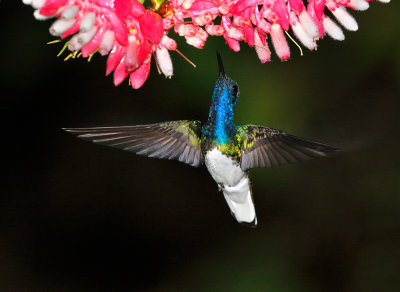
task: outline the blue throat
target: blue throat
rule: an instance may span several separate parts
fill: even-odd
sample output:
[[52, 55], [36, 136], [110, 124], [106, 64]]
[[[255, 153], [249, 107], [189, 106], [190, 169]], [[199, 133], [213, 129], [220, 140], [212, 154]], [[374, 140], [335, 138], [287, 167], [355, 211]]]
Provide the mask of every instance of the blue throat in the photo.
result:
[[235, 108], [235, 104], [233, 104], [230, 90], [219, 81], [216, 86], [213, 94], [211, 107], [208, 120], [205, 128], [204, 133], [212, 139], [214, 139], [220, 144], [227, 144], [232, 138], [237, 127], [233, 123], [233, 117]]

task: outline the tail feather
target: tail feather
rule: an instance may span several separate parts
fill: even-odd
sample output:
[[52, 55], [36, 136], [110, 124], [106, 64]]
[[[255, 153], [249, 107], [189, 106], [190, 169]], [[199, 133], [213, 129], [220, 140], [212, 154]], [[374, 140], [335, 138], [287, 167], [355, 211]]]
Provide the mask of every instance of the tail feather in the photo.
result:
[[257, 220], [252, 194], [250, 183], [248, 177], [244, 177], [236, 186], [231, 187], [225, 186], [222, 190], [226, 201], [231, 211], [232, 216], [241, 224], [251, 227], [257, 227]]

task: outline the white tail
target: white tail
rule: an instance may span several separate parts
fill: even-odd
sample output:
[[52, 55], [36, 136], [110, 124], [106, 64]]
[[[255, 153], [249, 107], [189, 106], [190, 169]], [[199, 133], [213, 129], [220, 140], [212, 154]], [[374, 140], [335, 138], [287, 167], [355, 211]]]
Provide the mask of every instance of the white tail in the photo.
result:
[[246, 225], [252, 227], [257, 227], [257, 219], [255, 211], [254, 204], [251, 191], [251, 188], [248, 177], [243, 177], [238, 184], [232, 187], [226, 186], [222, 189], [225, 199], [231, 211], [231, 213], [240, 224]]

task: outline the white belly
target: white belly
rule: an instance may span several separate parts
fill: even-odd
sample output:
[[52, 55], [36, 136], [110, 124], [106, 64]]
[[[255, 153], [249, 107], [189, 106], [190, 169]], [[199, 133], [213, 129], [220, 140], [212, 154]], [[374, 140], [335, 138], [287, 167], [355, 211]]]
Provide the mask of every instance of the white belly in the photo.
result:
[[205, 157], [205, 164], [208, 170], [215, 181], [223, 186], [230, 187], [236, 186], [246, 175], [241, 169], [239, 164], [229, 157], [222, 154], [216, 147], [214, 149], [208, 152]]
[[205, 163], [208, 170], [213, 178], [220, 186], [224, 195], [224, 197], [231, 211], [231, 213], [239, 223], [248, 223], [253, 227], [257, 225], [257, 219], [251, 193], [249, 179], [248, 175], [242, 171], [239, 164], [230, 158], [224, 155], [218, 150], [215, 148], [208, 152], [205, 157]]

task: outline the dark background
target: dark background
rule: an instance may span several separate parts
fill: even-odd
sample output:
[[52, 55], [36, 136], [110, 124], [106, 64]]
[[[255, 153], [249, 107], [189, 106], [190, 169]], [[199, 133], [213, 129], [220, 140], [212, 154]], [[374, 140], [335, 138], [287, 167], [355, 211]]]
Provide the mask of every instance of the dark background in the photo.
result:
[[[115, 88], [110, 77], [104, 77], [106, 59], [96, 55], [90, 64], [81, 59], [65, 62], [56, 56], [62, 44], [46, 45], [53, 38], [47, 33], [51, 21], [39, 22], [32, 17], [33, 9], [13, 0], [0, 2], [1, 41], [0, 50], [0, 81], [2, 129], [3, 179], [0, 198], [0, 291], [130, 291], [139, 290], [162, 291], [400, 291], [400, 175], [399, 147], [400, 135], [398, 3], [385, 4], [372, 2], [369, 11], [353, 13], [361, 26], [358, 32], [346, 32], [346, 42], [336, 42], [327, 38], [321, 42], [317, 52], [306, 52], [302, 58], [296, 47], [292, 45], [292, 61], [281, 63], [274, 54], [272, 63], [261, 65], [253, 49], [243, 46], [240, 53], [231, 52], [220, 38], [211, 38], [201, 52], [180, 42], [178, 47], [199, 66], [195, 70], [174, 52], [175, 75], [170, 81], [158, 75], [153, 64], [149, 78], [141, 90], [133, 91], [126, 82]], [[249, 229], [241, 226], [230, 216], [228, 208], [216, 185], [204, 167], [196, 169], [175, 161], [150, 159], [82, 141], [62, 131], [61, 127], [75, 127], [140, 124], [179, 119], [206, 119], [217, 70], [216, 49], [222, 54], [226, 71], [240, 85], [241, 97], [236, 114], [236, 124], [255, 123], [281, 129], [287, 132], [332, 144], [347, 150], [336, 157], [307, 163], [252, 171], [259, 228]]]

